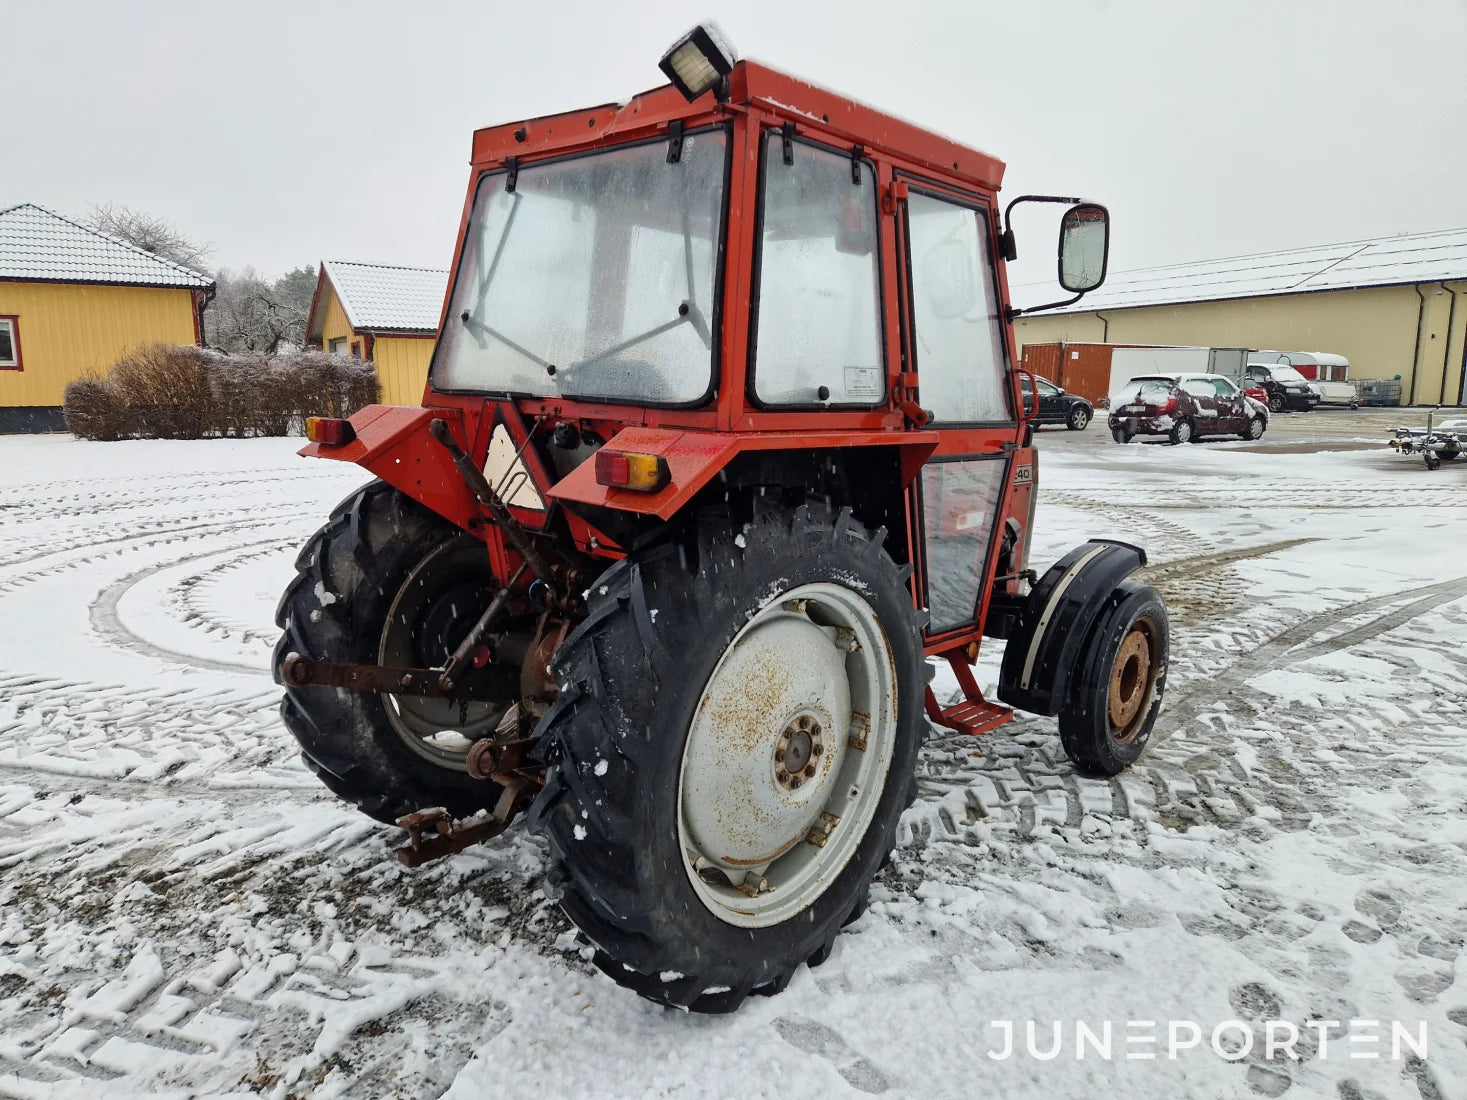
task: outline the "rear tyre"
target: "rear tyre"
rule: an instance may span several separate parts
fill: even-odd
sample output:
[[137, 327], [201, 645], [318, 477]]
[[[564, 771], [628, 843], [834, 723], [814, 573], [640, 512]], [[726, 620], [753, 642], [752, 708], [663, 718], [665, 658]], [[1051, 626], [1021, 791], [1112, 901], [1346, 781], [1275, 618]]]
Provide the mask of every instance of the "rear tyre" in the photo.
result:
[[1079, 770], [1091, 775], [1115, 775], [1133, 763], [1143, 753], [1162, 703], [1169, 658], [1169, 624], [1164, 602], [1154, 589], [1131, 579], [1121, 582], [1107, 599], [1108, 606], [1093, 626], [1072, 677], [1069, 701], [1059, 714], [1059, 730], [1064, 750]]
[[1133, 436], [1124, 428], [1118, 427], [1112, 430], [1112, 437], [1115, 442], [1119, 444], [1128, 444]]
[[1264, 416], [1259, 415], [1251, 417], [1243, 431], [1239, 434], [1242, 439], [1251, 441], [1260, 439], [1263, 435], [1266, 427], [1266, 422]]
[[[274, 653], [275, 677], [291, 653], [334, 662], [399, 665], [437, 662], [442, 652], [416, 652], [415, 646], [451, 650], [484, 608], [477, 601], [492, 581], [483, 545], [387, 484], [377, 480], [345, 499], [299, 553], [296, 576], [281, 598], [275, 619], [283, 631]], [[323, 686], [283, 684], [282, 721], [300, 743], [304, 762], [330, 790], [377, 820], [389, 823], [420, 808], [441, 806], [458, 818], [495, 803], [499, 787], [466, 774], [468, 738], [490, 735], [511, 702], [458, 704], [419, 697], [382, 695]], [[449, 608], [459, 611], [451, 622], [444, 617]]]
[[864, 909], [870, 881], [893, 846], [898, 818], [915, 796], [914, 767], [924, 725], [921, 623], [905, 585], [905, 575], [882, 550], [884, 532], [868, 532], [845, 511], [833, 522], [801, 510], [702, 541], [697, 550], [667, 543], [628, 557], [594, 581], [588, 617], [562, 647], [554, 663], [563, 692], [537, 728], [537, 750], [547, 762], [546, 786], [531, 811], [530, 824], [550, 842], [549, 888], [595, 948], [594, 961], [608, 976], [653, 1001], [704, 1012], [732, 1012], [750, 993], [782, 990], [800, 964], [824, 962], [839, 929]]
[[1173, 446], [1194, 441], [1195, 429], [1191, 421], [1187, 419], [1181, 419], [1176, 422], [1170, 432], [1168, 437]]
[[1083, 406], [1077, 405], [1069, 412], [1066, 422], [1067, 430], [1079, 431], [1085, 429], [1091, 418], [1090, 410]]

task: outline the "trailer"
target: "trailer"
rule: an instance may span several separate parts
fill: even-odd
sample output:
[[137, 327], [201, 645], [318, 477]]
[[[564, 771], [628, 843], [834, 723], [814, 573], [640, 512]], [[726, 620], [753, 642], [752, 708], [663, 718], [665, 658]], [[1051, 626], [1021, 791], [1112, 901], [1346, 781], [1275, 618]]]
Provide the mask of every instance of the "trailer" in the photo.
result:
[[1467, 448], [1467, 418], [1456, 418], [1434, 423], [1436, 409], [1427, 412], [1425, 429], [1403, 426], [1397, 427], [1389, 444], [1395, 450], [1404, 455], [1421, 455], [1428, 470], [1437, 470], [1444, 461], [1455, 461], [1461, 458]]
[[1292, 351], [1254, 350], [1249, 353], [1249, 365], [1272, 367], [1278, 365], [1291, 366], [1318, 395], [1320, 405], [1358, 408], [1362, 401], [1358, 383], [1349, 378], [1349, 359], [1336, 353]]

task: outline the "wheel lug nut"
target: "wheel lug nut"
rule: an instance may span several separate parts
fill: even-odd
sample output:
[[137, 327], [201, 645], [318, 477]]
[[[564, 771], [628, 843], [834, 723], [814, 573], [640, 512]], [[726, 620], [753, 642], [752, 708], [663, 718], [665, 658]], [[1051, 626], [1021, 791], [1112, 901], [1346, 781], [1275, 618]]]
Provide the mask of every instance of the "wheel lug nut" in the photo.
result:
[[817, 756], [823, 754], [823, 745], [818, 742], [812, 746], [812, 754]]
[[812, 779], [816, 772], [815, 764], [809, 764], [804, 770], [805, 777]]
[[802, 783], [802, 779], [798, 776], [793, 776], [790, 780], [790, 786], [794, 789], [798, 789]]
[[785, 750], [781, 748], [775, 752], [775, 760], [782, 763], [785, 759], [786, 755]]

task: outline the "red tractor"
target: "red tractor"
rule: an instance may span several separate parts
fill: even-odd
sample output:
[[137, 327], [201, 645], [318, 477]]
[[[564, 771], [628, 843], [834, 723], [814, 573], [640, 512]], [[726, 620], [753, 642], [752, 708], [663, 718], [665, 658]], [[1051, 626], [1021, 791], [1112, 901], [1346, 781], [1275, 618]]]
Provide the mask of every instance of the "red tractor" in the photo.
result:
[[[279, 609], [282, 713], [310, 768], [340, 797], [410, 833], [402, 859], [412, 865], [497, 834], [521, 811], [549, 843], [549, 885], [611, 979], [659, 1002], [715, 1013], [786, 986], [799, 964], [824, 961], [840, 928], [858, 916], [915, 792], [914, 767], [930, 722], [972, 735], [996, 729], [1013, 713], [982, 695], [972, 670], [983, 637], [1007, 639], [997, 697], [1058, 721], [1061, 741], [1079, 770], [1113, 775], [1139, 757], [1154, 725], [1166, 678], [1169, 622], [1160, 597], [1130, 576], [1146, 559], [1139, 548], [1100, 540], [1077, 547], [1039, 578], [1026, 568], [1038, 469], [1016, 364], [1005, 265], [1016, 247], [998, 212], [999, 160], [759, 64], [736, 61], [713, 29], [698, 27], [662, 59], [671, 84], [611, 105], [478, 130], [453, 273], [422, 407], [369, 406], [347, 420], [312, 420], [305, 455], [361, 464], [378, 478], [342, 503], [303, 550]], [[1077, 298], [1105, 277], [1107, 211], [1071, 198], [1022, 197], [1063, 204], [1058, 281]], [[944, 707], [928, 685], [933, 657], [949, 662], [963, 697]]]

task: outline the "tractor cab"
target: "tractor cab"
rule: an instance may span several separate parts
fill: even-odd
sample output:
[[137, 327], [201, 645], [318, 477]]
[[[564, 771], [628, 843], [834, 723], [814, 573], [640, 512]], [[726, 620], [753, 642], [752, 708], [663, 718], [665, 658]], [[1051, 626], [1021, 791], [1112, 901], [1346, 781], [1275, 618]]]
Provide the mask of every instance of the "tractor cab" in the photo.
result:
[[[1120, 542], [1087, 542], [1039, 576], [1027, 566], [1039, 465], [1015, 359], [1005, 264], [1018, 254], [1011, 213], [1019, 202], [1063, 203], [1056, 278], [1074, 300], [1104, 280], [1110, 223], [1103, 206], [1055, 196], [1023, 196], [998, 207], [1004, 165], [994, 157], [757, 63], [736, 60], [714, 29], [697, 27], [662, 58], [670, 83], [626, 102], [478, 130], [453, 272], [421, 408], [370, 406], [346, 421], [313, 421], [304, 455], [360, 463], [379, 478], [341, 506], [300, 557], [300, 575], [281, 603], [283, 716], [330, 788], [412, 835], [403, 860], [416, 863], [499, 833], [521, 811], [550, 839], [553, 884], [612, 978], [656, 1000], [714, 1012], [735, 1007], [751, 991], [780, 989], [798, 963], [820, 959], [890, 848], [929, 721], [957, 733], [989, 733], [1022, 709], [1059, 717], [1061, 741], [1079, 769], [1111, 775], [1137, 758], [1151, 732], [1166, 679], [1167, 615], [1155, 591], [1130, 579], [1145, 554]], [[973, 670], [984, 637], [1005, 641], [997, 703], [983, 696]], [[928, 658], [948, 662], [960, 690], [944, 701], [929, 686]]]

